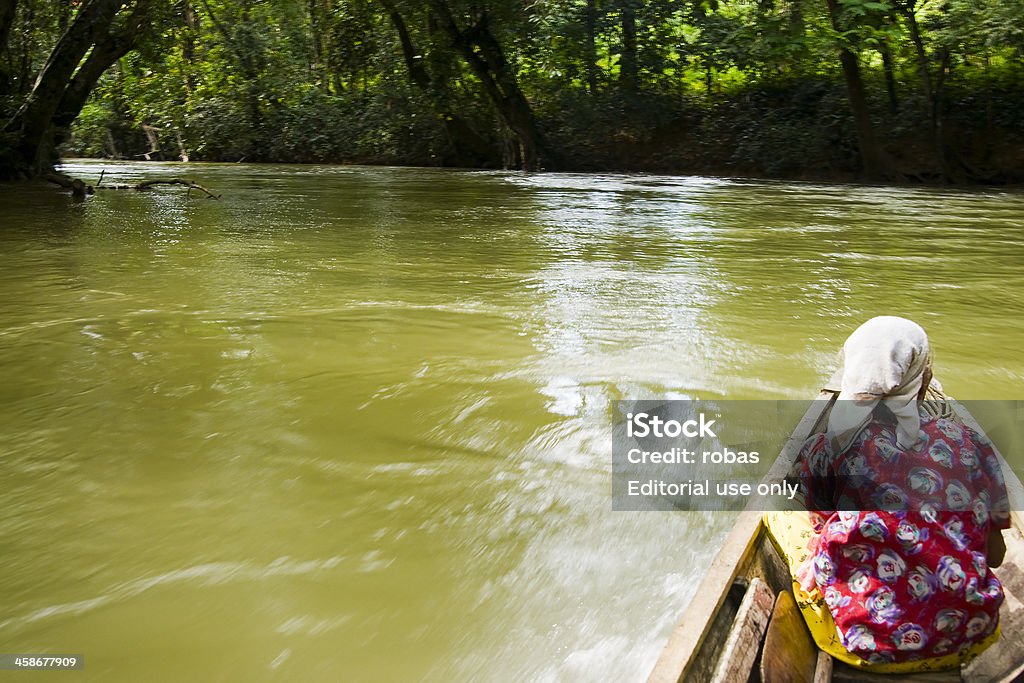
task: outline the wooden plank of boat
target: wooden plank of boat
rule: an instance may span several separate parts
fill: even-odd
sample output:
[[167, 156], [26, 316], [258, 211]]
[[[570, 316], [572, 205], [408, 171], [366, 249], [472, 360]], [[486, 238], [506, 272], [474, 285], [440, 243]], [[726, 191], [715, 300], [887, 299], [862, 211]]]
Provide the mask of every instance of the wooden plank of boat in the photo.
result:
[[[789, 571], [765, 537], [761, 511], [748, 509], [740, 513], [722, 548], [710, 564], [693, 600], [685, 611], [649, 677], [649, 683], [678, 683], [682, 681], [705, 681], [711, 678], [738, 608], [736, 601], [729, 598], [735, 584], [745, 587], [755, 576], [763, 579], [775, 593], [789, 586]], [[823, 391], [810, 407], [790, 438], [767, 476], [777, 481], [788, 472], [802, 444], [816, 429], [835, 399], [837, 392]]]
[[[710, 680], [717, 668], [746, 587], [756, 578], [761, 580], [776, 593], [791, 590], [788, 570], [767, 537], [760, 512], [748, 509], [741, 513], [697, 590], [696, 596], [684, 612], [649, 677], [649, 683], [673, 683]], [[1024, 531], [1024, 485], [1003, 460], [1004, 475], [1011, 502], [1013, 528], [1004, 532], [1007, 550], [1003, 566], [994, 571], [1003, 583], [1007, 598], [1001, 610], [1002, 638], [979, 657], [960, 671], [899, 676], [899, 680], [935, 683], [942, 681], [998, 681], [1008, 683], [1024, 673], [1024, 656], [1018, 647], [1024, 634]], [[772, 482], [788, 473], [802, 444], [808, 436], [820, 429], [838, 393], [835, 377], [810, 408], [786, 444], [767, 477]], [[819, 668], [814, 680], [891, 682], [896, 677], [870, 673], [834, 661], [829, 679]], [[965, 423], [976, 424], [961, 406], [955, 406]], [[756, 651], [762, 644], [752, 641], [747, 647]]]
[[775, 600], [774, 592], [759, 578], [754, 578], [744, 596], [726, 642], [723, 653], [712, 679], [713, 683], [731, 683], [748, 679], [756, 661], [758, 652], [756, 648], [749, 647], [750, 642], [759, 643], [766, 630]]

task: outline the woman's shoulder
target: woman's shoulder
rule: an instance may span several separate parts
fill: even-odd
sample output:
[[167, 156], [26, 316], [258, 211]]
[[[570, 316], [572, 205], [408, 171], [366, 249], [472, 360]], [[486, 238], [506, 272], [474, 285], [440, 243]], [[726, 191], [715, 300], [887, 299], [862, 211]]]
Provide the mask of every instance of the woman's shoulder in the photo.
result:
[[945, 417], [938, 417], [924, 414], [921, 419], [921, 432], [932, 438], [941, 438], [959, 443], [963, 443], [969, 441], [974, 442], [981, 439], [980, 435], [968, 426], [956, 420]]
[[812, 434], [805, 439], [800, 450], [804, 452], [819, 451], [828, 448], [828, 440], [825, 433], [819, 433], [821, 432]]
[[[906, 451], [925, 451], [936, 444], [943, 443], [955, 449], [966, 446], [980, 450], [990, 448], [989, 440], [968, 426], [952, 419], [927, 415], [922, 415], [917, 443]], [[896, 445], [896, 432], [894, 424], [884, 421], [874, 421], [861, 433], [854, 446], [862, 446], [870, 444], [887, 444]]]

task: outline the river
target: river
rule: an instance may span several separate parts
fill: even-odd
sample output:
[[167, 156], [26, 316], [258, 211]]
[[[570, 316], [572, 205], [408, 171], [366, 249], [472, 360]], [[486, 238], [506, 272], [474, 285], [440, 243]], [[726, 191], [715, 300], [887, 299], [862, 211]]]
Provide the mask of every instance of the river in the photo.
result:
[[[72, 161], [66, 172], [105, 183], [185, 175], [224, 195], [220, 201], [187, 196], [181, 186], [143, 192], [104, 190], [81, 204], [48, 187], [0, 187], [0, 436], [2, 443], [0, 534], [0, 640], [3, 652], [84, 653], [84, 680], [642, 681], [730, 524], [727, 514], [611, 512], [609, 401], [621, 398], [810, 398], [833, 367], [841, 340], [865, 318], [884, 313], [911, 316], [929, 331], [946, 391], [961, 398], [1021, 398], [1024, 373], [1024, 192], [880, 187], [636, 175], [535, 174], [330, 166], [186, 165]], [[33, 680], [69, 680], [69, 674], [35, 674]]]

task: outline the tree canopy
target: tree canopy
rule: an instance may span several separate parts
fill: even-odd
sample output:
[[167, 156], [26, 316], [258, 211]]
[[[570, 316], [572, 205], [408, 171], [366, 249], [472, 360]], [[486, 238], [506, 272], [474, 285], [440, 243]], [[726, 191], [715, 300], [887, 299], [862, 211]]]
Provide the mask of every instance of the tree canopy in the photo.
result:
[[59, 145], [76, 154], [169, 159], [278, 161], [347, 161], [535, 169], [638, 169], [809, 177], [854, 174], [875, 178], [1000, 182], [1024, 180], [1024, 0], [301, 0], [0, 0], [0, 113], [5, 121], [0, 148], [2, 175], [31, 175], [52, 163]]

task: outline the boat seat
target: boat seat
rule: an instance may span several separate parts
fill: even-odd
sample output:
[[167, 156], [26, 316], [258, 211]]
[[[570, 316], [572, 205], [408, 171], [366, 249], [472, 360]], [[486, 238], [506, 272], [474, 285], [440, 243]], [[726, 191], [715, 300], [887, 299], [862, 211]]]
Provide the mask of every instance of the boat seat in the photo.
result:
[[762, 647], [760, 662], [760, 675], [762, 683], [789, 683], [795, 681], [805, 681], [809, 683], [815, 679], [819, 661], [819, 651], [809, 631], [790, 590], [783, 590], [778, 594]]

